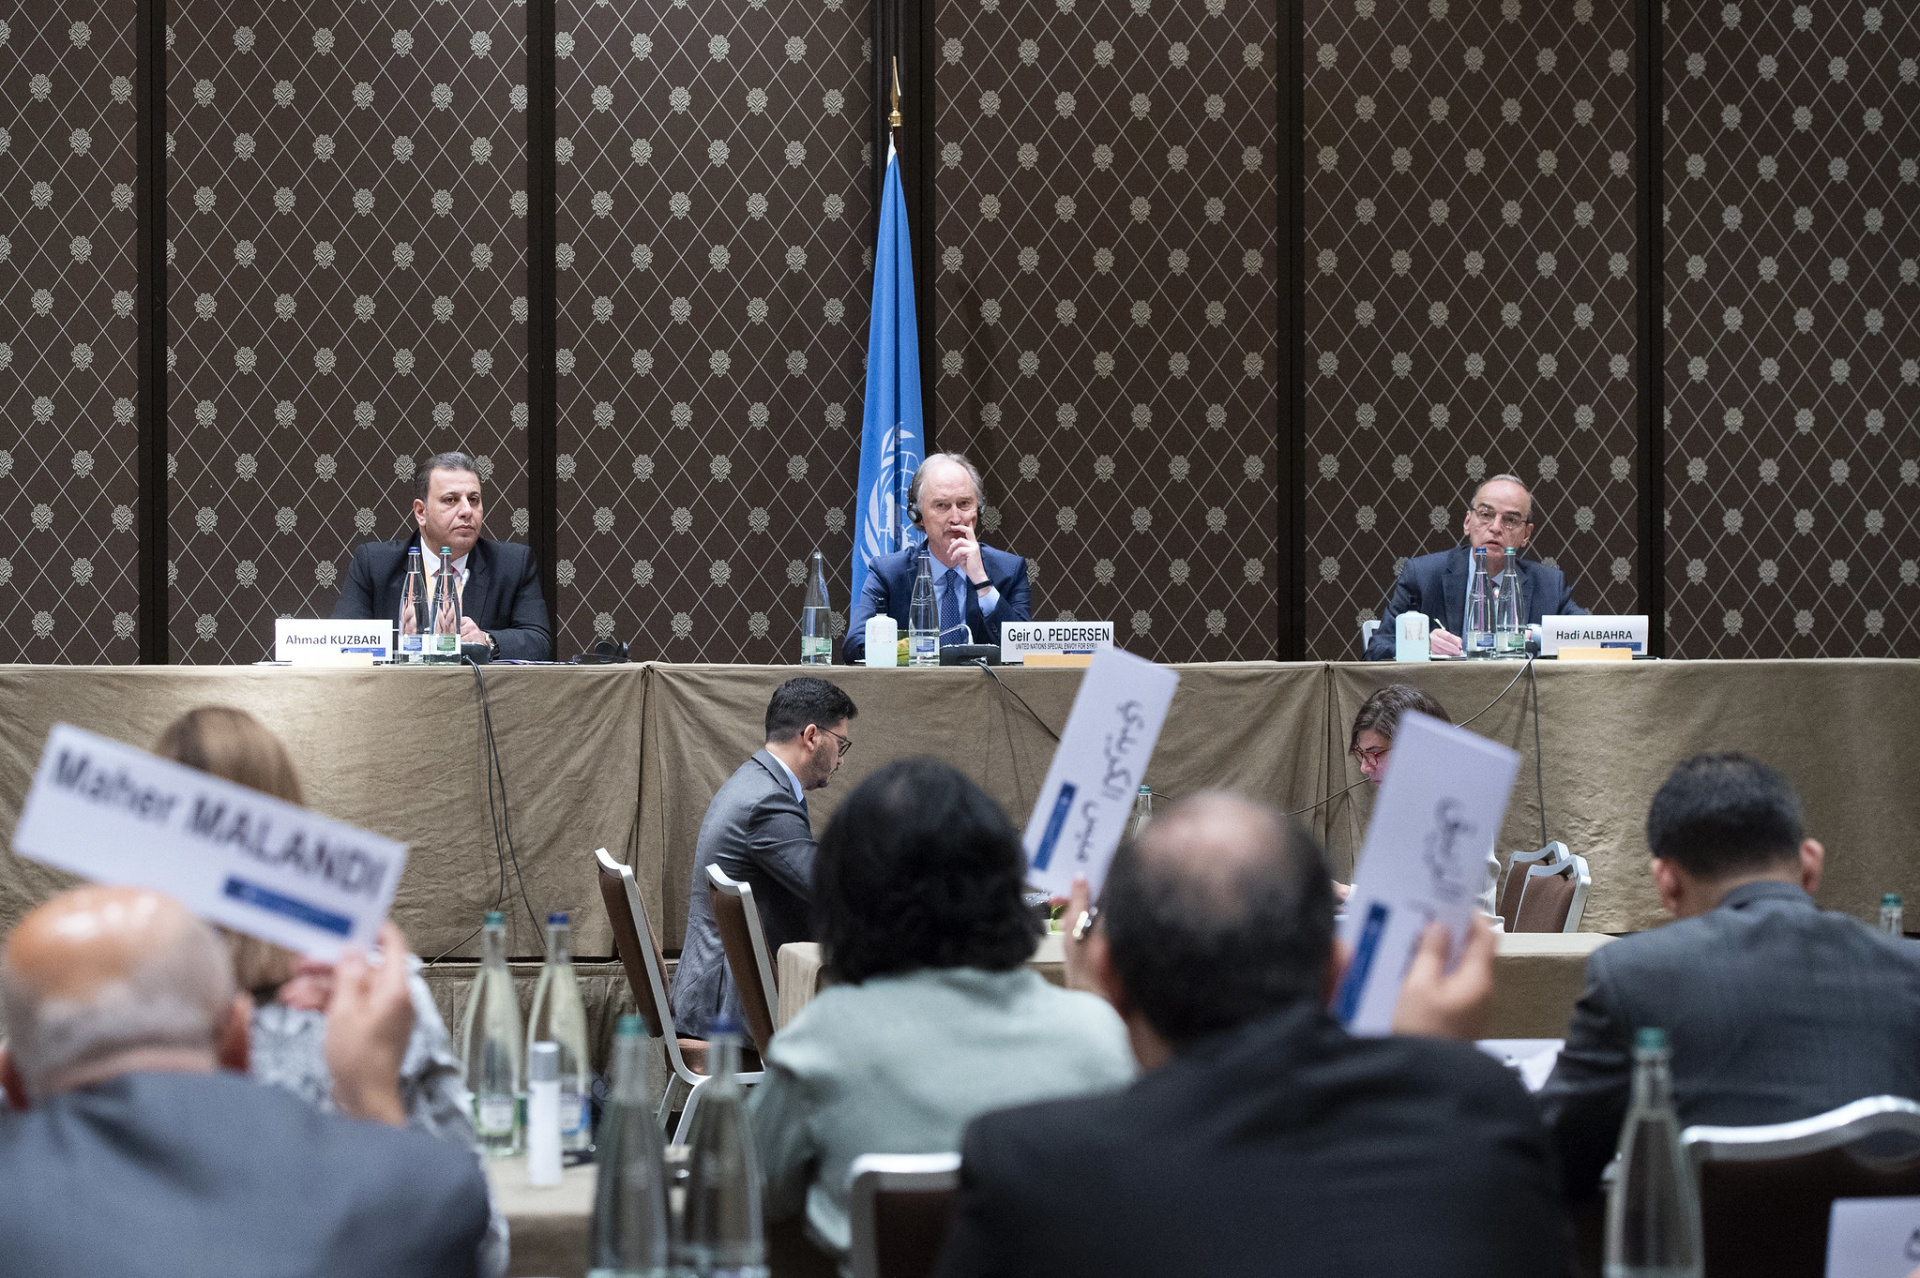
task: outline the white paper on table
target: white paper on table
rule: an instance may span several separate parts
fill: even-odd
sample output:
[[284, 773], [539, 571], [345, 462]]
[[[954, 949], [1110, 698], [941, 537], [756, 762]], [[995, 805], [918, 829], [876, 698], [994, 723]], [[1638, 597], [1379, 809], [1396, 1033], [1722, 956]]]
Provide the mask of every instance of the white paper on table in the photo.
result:
[[1334, 1000], [1335, 1015], [1355, 1034], [1388, 1034], [1398, 994], [1421, 932], [1429, 922], [1440, 922], [1451, 930], [1457, 955], [1486, 879], [1486, 851], [1499, 830], [1520, 758], [1513, 750], [1416, 712], [1408, 712], [1397, 726], [1388, 770], [1376, 803], [1338, 935], [1353, 957]]
[[1086, 671], [1023, 837], [1031, 886], [1059, 897], [1069, 894], [1074, 877], [1085, 876], [1095, 897], [1130, 818], [1139, 789], [1179, 679], [1176, 673], [1115, 648], [1097, 650]]
[[407, 858], [408, 846], [72, 725], [54, 725], [14, 833], [13, 850], [24, 857], [100, 882], [145, 887], [168, 893], [200, 917], [325, 961], [334, 961], [346, 945], [371, 946], [388, 911]]
[[1565, 1039], [1481, 1039], [1474, 1044], [1481, 1050], [1517, 1072], [1527, 1090], [1531, 1093], [1539, 1092], [1550, 1076]]
[[1920, 1265], [1920, 1197], [1836, 1199], [1831, 1206], [1825, 1278], [1904, 1278]]

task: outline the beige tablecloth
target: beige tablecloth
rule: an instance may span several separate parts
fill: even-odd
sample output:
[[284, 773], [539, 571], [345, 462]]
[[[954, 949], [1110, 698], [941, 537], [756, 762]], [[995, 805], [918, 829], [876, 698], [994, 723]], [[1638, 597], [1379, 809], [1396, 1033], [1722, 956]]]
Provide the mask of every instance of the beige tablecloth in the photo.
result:
[[[1662, 921], [1645, 869], [1645, 807], [1670, 765], [1696, 750], [1742, 748], [1788, 771], [1801, 787], [1810, 830], [1829, 846], [1823, 904], [1873, 918], [1882, 891], [1920, 897], [1920, 786], [1920, 663], [1868, 660], [1539, 665], [1537, 673], [1548, 832], [1590, 860], [1594, 881], [1584, 928], [1619, 933]], [[469, 670], [0, 666], [0, 827], [12, 827], [50, 724], [62, 720], [144, 745], [179, 711], [203, 703], [248, 707], [287, 740], [316, 809], [408, 841], [412, 849], [394, 912], [422, 955], [478, 953], [469, 936], [502, 889], [488, 800], [480, 696]], [[592, 874], [591, 851], [604, 844], [631, 864], [665, 949], [680, 944], [699, 822], [712, 793], [760, 742], [766, 698], [796, 667], [634, 665], [592, 668], [490, 668], [485, 674], [520, 873], [505, 876], [512, 953], [538, 956], [543, 941], [518, 893], [523, 882], [533, 913], [572, 911], [577, 955], [607, 958], [612, 946]], [[1160, 794], [1179, 797], [1207, 785], [1237, 788], [1290, 809], [1308, 807], [1360, 777], [1344, 751], [1352, 714], [1369, 690], [1397, 678], [1432, 690], [1457, 719], [1480, 712], [1521, 670], [1516, 664], [1345, 665], [1249, 663], [1177, 667], [1183, 679], [1147, 778]], [[1063, 725], [1081, 677], [1075, 670], [831, 670], [861, 708], [845, 768], [810, 804], [818, 830], [853, 783], [891, 759], [928, 753], [959, 765], [1025, 823], [1052, 752], [1046, 729]], [[1523, 678], [1471, 726], [1524, 755], [1500, 849], [1534, 847], [1541, 841], [1534, 778], [1532, 681]], [[1303, 815], [1327, 840], [1335, 873], [1348, 874], [1361, 845], [1372, 793], [1362, 784]], [[6, 854], [0, 858], [0, 929], [65, 882], [63, 877]]]

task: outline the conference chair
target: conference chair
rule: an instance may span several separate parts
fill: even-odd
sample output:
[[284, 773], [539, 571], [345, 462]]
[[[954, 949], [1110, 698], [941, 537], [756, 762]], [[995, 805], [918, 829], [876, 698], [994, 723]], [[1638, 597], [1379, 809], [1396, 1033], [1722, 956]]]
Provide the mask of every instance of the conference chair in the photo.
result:
[[[625, 970], [636, 1008], [651, 1035], [663, 1041], [670, 1074], [656, 1117], [664, 1128], [676, 1097], [684, 1089], [680, 1119], [673, 1132], [673, 1143], [685, 1143], [702, 1089], [709, 1080], [707, 1040], [680, 1037], [675, 1030], [662, 953], [630, 867], [615, 861], [604, 847], [595, 851], [598, 883], [614, 935], [616, 952]], [[761, 1078], [758, 1057], [743, 1051], [741, 1082], [750, 1085]]]
[[777, 978], [751, 884], [730, 878], [716, 863], [707, 867], [711, 907], [727, 964], [742, 1003], [748, 1033], [763, 1059], [770, 1045], [777, 1025]]
[[850, 1264], [854, 1278], [923, 1278], [931, 1273], [948, 1231], [953, 1198], [958, 1186], [961, 1158], [957, 1152], [910, 1155], [867, 1154], [852, 1161], [849, 1197], [851, 1236]]
[[1584, 857], [1572, 856], [1558, 865], [1534, 865], [1527, 868], [1521, 897], [1516, 907], [1513, 931], [1523, 933], [1578, 932], [1591, 884], [1590, 870]]
[[1773, 1278], [1822, 1278], [1825, 1272], [1830, 1210], [1835, 1199], [1920, 1195], [1920, 1104], [1904, 1098], [1877, 1095], [1804, 1120], [1754, 1127], [1689, 1126], [1681, 1135], [1699, 1190], [1704, 1251], [1704, 1278], [1742, 1278], [1761, 1273]]
[[1572, 855], [1564, 842], [1550, 841], [1541, 848], [1529, 851], [1514, 851], [1509, 854], [1508, 867], [1499, 901], [1498, 911], [1507, 932], [1516, 932], [1518, 907], [1527, 882], [1526, 869], [1538, 865], [1558, 866], [1570, 860]]
[[1372, 639], [1382, 624], [1379, 619], [1370, 619], [1361, 622], [1361, 652], [1364, 659]]

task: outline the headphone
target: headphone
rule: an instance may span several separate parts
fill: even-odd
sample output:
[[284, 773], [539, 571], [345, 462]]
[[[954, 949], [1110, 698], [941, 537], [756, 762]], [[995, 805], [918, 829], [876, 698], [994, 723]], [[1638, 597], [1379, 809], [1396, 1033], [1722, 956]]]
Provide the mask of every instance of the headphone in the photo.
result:
[[984, 491], [972, 464], [959, 454], [943, 453], [924, 458], [916, 468], [909, 484], [906, 512], [909, 522], [915, 527], [924, 527], [923, 517], [918, 498], [927, 461], [937, 459], [955, 461], [963, 467], [974, 486], [977, 506], [984, 507]]

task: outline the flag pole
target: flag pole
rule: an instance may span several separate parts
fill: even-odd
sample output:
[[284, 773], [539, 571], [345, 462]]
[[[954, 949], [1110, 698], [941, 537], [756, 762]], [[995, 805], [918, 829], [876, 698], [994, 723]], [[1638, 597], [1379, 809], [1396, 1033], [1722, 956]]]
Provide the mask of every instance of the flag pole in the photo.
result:
[[[901, 442], [902, 418], [897, 411], [893, 432], [893, 451], [895, 471], [896, 501], [893, 508], [896, 525], [893, 540], [895, 550], [904, 550], [907, 537], [905, 518], [908, 480], [902, 463]], [[891, 106], [888, 120], [890, 149], [895, 159], [899, 153], [899, 132], [903, 126], [903, 119], [900, 109], [900, 85], [897, 54], [891, 57], [892, 84], [891, 89]]]

